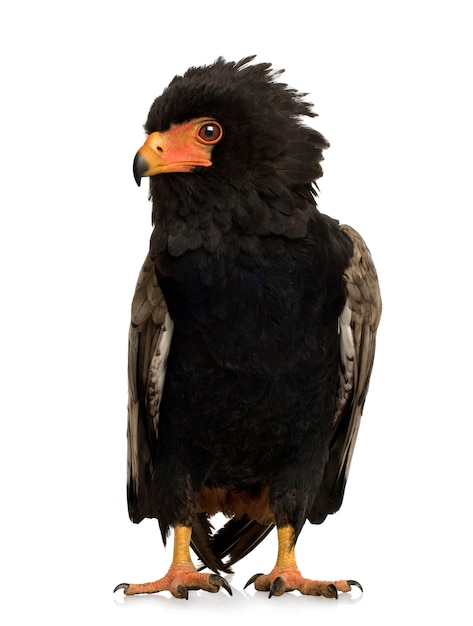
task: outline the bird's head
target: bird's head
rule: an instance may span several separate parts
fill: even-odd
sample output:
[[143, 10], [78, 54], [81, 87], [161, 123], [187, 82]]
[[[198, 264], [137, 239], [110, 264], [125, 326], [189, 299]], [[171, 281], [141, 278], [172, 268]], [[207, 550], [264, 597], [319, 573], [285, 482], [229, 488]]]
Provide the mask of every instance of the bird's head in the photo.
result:
[[135, 156], [133, 171], [138, 186], [143, 176], [151, 176], [151, 194], [161, 174], [193, 174], [194, 178], [205, 177], [207, 186], [210, 178], [221, 184], [227, 182], [237, 186], [242, 180], [260, 189], [272, 188], [272, 180], [278, 179], [278, 184], [291, 187], [310, 184], [322, 175], [321, 165], [322, 150], [329, 145], [319, 132], [302, 124], [302, 116], [314, 117], [311, 104], [304, 101], [304, 95], [276, 80], [282, 72], [273, 71], [269, 63], [252, 64], [253, 57], [248, 57], [237, 63], [227, 62], [220, 57], [213, 65], [191, 68], [182, 76], [176, 76], [152, 105], [145, 127], [148, 137]]

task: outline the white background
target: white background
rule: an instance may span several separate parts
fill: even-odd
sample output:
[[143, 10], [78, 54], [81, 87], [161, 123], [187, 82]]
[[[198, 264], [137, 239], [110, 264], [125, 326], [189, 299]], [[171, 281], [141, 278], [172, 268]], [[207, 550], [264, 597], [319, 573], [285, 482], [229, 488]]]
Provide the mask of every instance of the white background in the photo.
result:
[[[472, 58], [470, 3], [457, 1], [235, 2], [61, 2], [4, 2], [0, 14], [1, 77], [0, 114], [1, 360], [1, 622], [7, 624], [50, 623], [75, 624], [202, 623], [224, 618], [227, 624], [274, 619], [355, 625], [441, 622], [471, 624], [471, 322], [471, 278]], [[300, 569], [309, 578], [357, 578], [366, 589], [335, 601], [290, 595], [271, 599], [242, 587], [251, 574], [272, 568], [277, 544], [273, 535], [237, 567], [231, 579], [234, 597], [193, 592], [188, 603], [164, 595], [130, 599], [111, 592], [119, 581], [140, 582], [161, 577], [169, 566], [172, 548], [162, 549], [156, 521], [132, 525], [127, 518], [125, 488], [126, 426], [126, 359], [129, 304], [151, 230], [146, 185], [136, 188], [131, 171], [133, 157], [144, 138], [142, 127], [151, 103], [175, 74], [222, 56], [234, 61], [251, 53], [285, 71], [285, 81], [308, 94], [320, 116], [312, 123], [329, 139], [319, 209], [357, 228], [370, 246], [381, 279], [384, 309], [374, 373], [343, 509], [321, 526], [305, 526], [298, 547]]]

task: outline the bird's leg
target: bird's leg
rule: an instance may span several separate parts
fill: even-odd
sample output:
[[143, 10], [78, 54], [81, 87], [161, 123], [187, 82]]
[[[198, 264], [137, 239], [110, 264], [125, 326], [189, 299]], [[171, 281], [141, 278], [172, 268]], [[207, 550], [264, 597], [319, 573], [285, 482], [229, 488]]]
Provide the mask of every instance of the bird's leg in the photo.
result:
[[257, 574], [250, 579], [245, 587], [253, 583], [257, 591], [269, 591], [269, 597], [282, 595], [284, 592], [297, 590], [304, 595], [324, 596], [329, 598], [338, 597], [338, 591], [346, 592], [350, 591], [352, 586], [356, 586], [362, 590], [361, 584], [353, 580], [319, 581], [307, 579], [302, 576], [297, 566], [295, 554], [295, 534], [291, 525], [277, 528], [278, 540], [278, 553], [275, 567], [268, 575]]
[[219, 591], [222, 586], [232, 595], [231, 589], [226, 580], [217, 574], [199, 573], [192, 562], [190, 554], [190, 542], [192, 530], [189, 526], [175, 526], [173, 559], [170, 567], [166, 575], [157, 581], [141, 584], [133, 584], [123, 583], [117, 586], [114, 590], [124, 589], [125, 595], [149, 594], [167, 590], [175, 597], [188, 599], [188, 591], [199, 589], [214, 593]]

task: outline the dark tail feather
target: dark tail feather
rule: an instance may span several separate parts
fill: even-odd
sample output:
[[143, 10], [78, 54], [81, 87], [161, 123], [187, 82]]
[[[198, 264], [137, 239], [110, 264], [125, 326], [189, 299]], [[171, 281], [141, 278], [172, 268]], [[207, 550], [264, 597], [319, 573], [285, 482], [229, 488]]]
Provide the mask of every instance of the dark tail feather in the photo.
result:
[[[232, 517], [218, 532], [213, 533], [214, 529], [205, 513], [201, 513], [197, 517], [193, 525], [191, 544], [194, 551], [203, 564], [201, 568], [207, 567], [216, 572], [221, 571], [228, 573], [232, 572], [231, 566], [252, 551], [271, 531], [274, 525], [264, 525], [250, 519], [246, 515], [240, 518]], [[227, 561], [222, 561], [229, 556]]]
[[215, 552], [213, 548], [213, 531], [214, 529], [205, 513], [199, 513], [193, 523], [191, 541], [191, 546], [194, 551], [203, 564], [200, 568], [208, 567], [217, 573], [220, 571], [231, 573], [232, 570], [225, 564], [222, 561]]
[[264, 525], [257, 522], [245, 515], [240, 518], [232, 518], [212, 537], [212, 549], [221, 561], [228, 556], [229, 558], [225, 563], [226, 567], [230, 567], [249, 553], [267, 536], [275, 525]]

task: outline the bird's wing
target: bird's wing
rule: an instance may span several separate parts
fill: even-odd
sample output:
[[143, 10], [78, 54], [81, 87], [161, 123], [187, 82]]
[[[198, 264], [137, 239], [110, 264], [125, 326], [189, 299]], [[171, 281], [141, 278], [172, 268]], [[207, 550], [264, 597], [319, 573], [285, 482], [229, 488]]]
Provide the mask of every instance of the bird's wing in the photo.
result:
[[166, 371], [167, 360], [172, 338], [173, 326], [164, 297], [156, 279], [154, 265], [148, 254], [139, 275], [132, 304], [129, 337], [128, 370], [128, 457], [127, 480], [128, 506], [131, 519], [137, 522], [147, 516], [150, 494], [149, 490], [153, 467], [153, 451], [158, 435], [159, 409]]
[[337, 511], [341, 505], [368, 387], [374, 359], [376, 334], [382, 310], [381, 298], [376, 270], [369, 251], [364, 241], [356, 231], [347, 225], [340, 225], [340, 229], [351, 238], [354, 248], [353, 255], [344, 277], [346, 285], [347, 297], [344, 309], [339, 319], [340, 337], [340, 374], [336, 412], [334, 420], [334, 435], [324, 476], [315, 501], [308, 519], [314, 523], [321, 523], [328, 514]]

